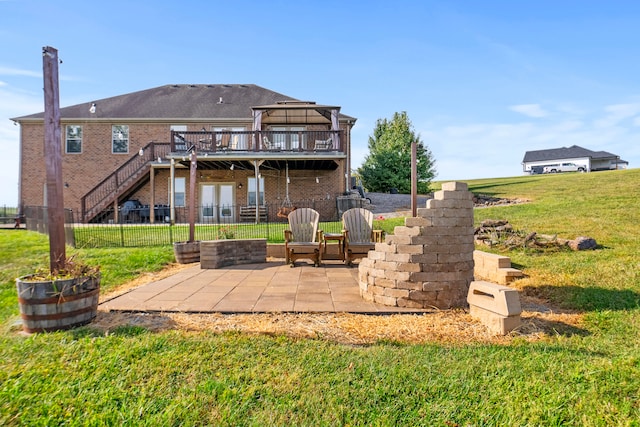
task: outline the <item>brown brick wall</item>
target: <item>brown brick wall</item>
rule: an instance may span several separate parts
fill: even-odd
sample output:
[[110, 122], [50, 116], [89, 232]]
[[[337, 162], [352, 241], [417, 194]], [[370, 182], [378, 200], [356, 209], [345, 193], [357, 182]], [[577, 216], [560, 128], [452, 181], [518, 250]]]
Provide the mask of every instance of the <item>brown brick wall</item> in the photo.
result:
[[[169, 142], [170, 125], [186, 123], [146, 123], [94, 121], [65, 121], [61, 123], [64, 194], [64, 206], [73, 210], [76, 215], [80, 212], [80, 199], [91, 189], [151, 141]], [[21, 127], [23, 148], [21, 157], [20, 198], [22, 205], [43, 205], [46, 176], [43, 156], [44, 146], [44, 131], [42, 123], [23, 123]], [[339, 167], [335, 171], [290, 170], [289, 198], [293, 201], [334, 199], [345, 191], [345, 161], [340, 161]], [[252, 170], [198, 171], [198, 182], [232, 182], [236, 185], [236, 204], [247, 205], [247, 177], [254, 175]], [[284, 200], [286, 192], [285, 170], [260, 170], [265, 180], [265, 195], [268, 203], [279, 203]], [[125, 154], [113, 154], [111, 141], [112, 125], [125, 124], [129, 125], [129, 152]], [[65, 154], [65, 125], [81, 125], [83, 129], [82, 154]], [[169, 169], [157, 169], [155, 177], [155, 204], [168, 204], [168, 185]], [[130, 198], [138, 198], [144, 204], [148, 204], [151, 199], [148, 185]], [[211, 123], [190, 123], [187, 130], [200, 130], [203, 126], [209, 130]], [[189, 185], [188, 181], [189, 171], [185, 169], [176, 169], [176, 177], [187, 177], [187, 198]], [[241, 190], [237, 188], [240, 183], [244, 186]], [[319, 184], [314, 180], [319, 177]], [[196, 192], [198, 198], [199, 188]]]

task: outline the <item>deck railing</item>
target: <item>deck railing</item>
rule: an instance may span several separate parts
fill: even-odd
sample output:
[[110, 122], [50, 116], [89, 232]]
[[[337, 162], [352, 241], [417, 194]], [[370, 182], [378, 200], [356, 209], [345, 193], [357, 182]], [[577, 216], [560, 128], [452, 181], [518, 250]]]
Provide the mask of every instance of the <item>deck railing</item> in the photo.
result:
[[176, 153], [188, 152], [195, 148], [197, 153], [236, 152], [299, 152], [303, 153], [344, 152], [344, 143], [343, 132], [330, 130], [302, 131], [207, 131], [171, 131], [171, 152]]

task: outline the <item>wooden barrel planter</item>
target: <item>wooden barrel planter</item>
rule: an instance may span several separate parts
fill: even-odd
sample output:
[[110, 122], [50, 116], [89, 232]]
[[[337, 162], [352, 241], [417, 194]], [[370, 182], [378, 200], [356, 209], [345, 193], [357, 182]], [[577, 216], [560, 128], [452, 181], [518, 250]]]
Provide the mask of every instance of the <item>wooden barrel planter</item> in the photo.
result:
[[99, 299], [100, 283], [100, 275], [95, 276], [53, 280], [35, 280], [33, 275], [20, 277], [16, 280], [20, 310], [23, 323], [23, 330], [28, 333], [58, 331], [72, 328], [90, 323], [96, 317]]
[[191, 242], [174, 242], [174, 253], [177, 263], [184, 264], [200, 262], [200, 241], [195, 241]]

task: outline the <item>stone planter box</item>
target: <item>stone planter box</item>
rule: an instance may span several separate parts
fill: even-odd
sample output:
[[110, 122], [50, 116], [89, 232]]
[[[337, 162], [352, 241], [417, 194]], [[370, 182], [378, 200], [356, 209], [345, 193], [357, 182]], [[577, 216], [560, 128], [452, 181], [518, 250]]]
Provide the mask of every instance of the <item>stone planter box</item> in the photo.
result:
[[200, 261], [200, 241], [186, 242], [174, 242], [174, 254], [177, 262], [181, 264], [195, 263]]
[[225, 240], [200, 241], [200, 261], [202, 269], [214, 269], [233, 265], [259, 263], [266, 263], [267, 247], [266, 239], [223, 239]]

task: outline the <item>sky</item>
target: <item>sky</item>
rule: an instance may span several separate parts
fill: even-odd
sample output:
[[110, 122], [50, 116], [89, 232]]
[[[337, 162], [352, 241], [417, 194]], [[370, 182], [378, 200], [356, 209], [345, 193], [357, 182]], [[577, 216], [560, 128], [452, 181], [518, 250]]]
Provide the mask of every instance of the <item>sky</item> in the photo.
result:
[[19, 149], [20, 128], [10, 118], [44, 111], [41, 47], [52, 46], [59, 51], [60, 107], [64, 107], [168, 84], [254, 84], [301, 100], [341, 106], [341, 112], [358, 119], [352, 131], [352, 168], [357, 168], [368, 153], [368, 141], [379, 119], [391, 119], [394, 113], [406, 111], [415, 133], [434, 155], [437, 180], [462, 180], [523, 175], [522, 160], [526, 151], [578, 145], [591, 150], [613, 152], [635, 168], [640, 164], [640, 4], [637, 0], [428, 0], [360, 1], [336, 0], [204, 1], [116, 0], [97, 2], [82, 0], [0, 0], [0, 177], [0, 207], [18, 205]]

